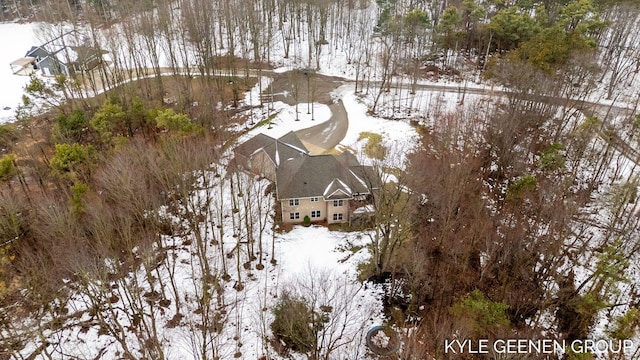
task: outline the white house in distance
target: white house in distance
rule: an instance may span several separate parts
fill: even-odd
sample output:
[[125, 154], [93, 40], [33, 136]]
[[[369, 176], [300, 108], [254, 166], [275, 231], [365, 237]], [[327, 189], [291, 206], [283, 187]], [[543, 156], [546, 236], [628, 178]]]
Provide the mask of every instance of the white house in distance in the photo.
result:
[[40, 70], [44, 76], [64, 75], [68, 76], [76, 72], [89, 71], [104, 63], [103, 56], [107, 52], [98, 48], [89, 45], [88, 37], [81, 35], [77, 30], [71, 30], [41, 45], [31, 47], [24, 56], [10, 63], [13, 73], [19, 75], [29, 75]]
[[251, 172], [262, 175], [275, 183], [277, 198], [284, 223], [301, 223], [307, 215], [312, 222], [341, 223], [350, 221], [356, 209], [364, 207], [372, 202], [374, 194], [380, 183], [372, 167], [360, 165], [355, 156], [347, 151], [337, 155], [310, 155], [306, 148], [292, 131], [277, 140], [261, 133], [237, 147], [235, 151], [238, 165]]

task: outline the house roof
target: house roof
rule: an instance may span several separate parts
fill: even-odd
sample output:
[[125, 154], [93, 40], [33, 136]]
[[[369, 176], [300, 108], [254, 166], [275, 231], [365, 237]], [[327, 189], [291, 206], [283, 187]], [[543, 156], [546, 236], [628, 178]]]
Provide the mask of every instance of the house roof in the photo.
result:
[[369, 194], [370, 190], [378, 188], [380, 183], [376, 174], [372, 167], [361, 165], [353, 154], [345, 152], [339, 155], [318, 155], [312, 156], [294, 132], [290, 132], [277, 139], [264, 134], [258, 134], [236, 147], [235, 154], [250, 158], [261, 152], [267, 155], [276, 167], [276, 187], [278, 199], [284, 199], [314, 197], [322, 197], [326, 200], [347, 199], [359, 194]]
[[236, 147], [235, 152], [242, 155], [249, 157], [257, 151], [263, 148], [271, 143], [277, 140], [273, 138], [264, 134], [260, 133], [244, 142]]
[[[328, 155], [306, 156], [288, 160], [280, 164], [276, 171], [276, 184], [279, 199], [303, 198], [308, 197], [322, 197], [327, 200], [351, 198], [355, 194], [369, 194], [371, 189], [377, 187], [377, 182], [363, 178], [364, 174], [371, 177], [374, 173], [372, 168], [359, 165], [356, 158], [351, 154], [346, 152], [339, 155]], [[367, 185], [376, 182], [376, 187]], [[365, 172], [363, 168], [369, 168]]]
[[12, 65], [24, 67], [29, 65], [36, 60], [34, 57], [22, 57], [10, 63], [10, 65]]
[[373, 167], [369, 166], [364, 166], [359, 164], [357, 165], [353, 165], [349, 167], [349, 171], [353, 173], [353, 175], [363, 182], [366, 187], [370, 189], [377, 189], [380, 187], [381, 181], [378, 174], [376, 172]]
[[250, 157], [260, 151], [264, 151], [271, 160], [277, 166], [282, 162], [291, 159], [298, 158], [305, 155], [308, 155], [309, 152], [296, 135], [292, 131], [277, 139], [271, 137], [263, 134], [259, 134], [248, 140], [236, 148], [236, 153], [243, 155], [246, 157]]
[[76, 30], [72, 30], [64, 33], [41, 45], [37, 46], [32, 46], [30, 50], [26, 53], [25, 57], [40, 57], [40, 62], [48, 57], [53, 59], [61, 64], [67, 65], [73, 63], [85, 63], [103, 55], [106, 51], [90, 45], [89, 37], [83, 36]]
[[350, 198], [352, 194], [351, 188], [345, 183], [339, 179], [335, 177], [331, 182], [325, 189], [324, 193], [322, 194], [324, 198], [328, 200], [332, 200]]

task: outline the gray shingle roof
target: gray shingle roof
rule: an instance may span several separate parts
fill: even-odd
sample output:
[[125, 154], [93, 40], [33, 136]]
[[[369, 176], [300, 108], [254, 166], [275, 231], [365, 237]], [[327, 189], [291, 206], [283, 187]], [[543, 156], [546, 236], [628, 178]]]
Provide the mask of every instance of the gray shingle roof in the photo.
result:
[[282, 161], [300, 157], [308, 154], [308, 150], [306, 148], [295, 134], [294, 132], [290, 132], [277, 139], [271, 137], [263, 134], [259, 134], [239, 145], [236, 149], [236, 153], [249, 157], [258, 151], [263, 150], [277, 166]]
[[372, 167], [360, 165], [355, 156], [347, 151], [339, 155], [323, 155], [311, 156], [306, 148], [294, 132], [290, 132], [277, 139], [263, 134], [259, 134], [239, 145], [235, 150], [236, 154], [249, 158], [263, 150], [275, 165], [277, 195], [279, 199], [285, 199], [315, 197], [322, 197], [327, 200], [346, 199], [358, 194], [369, 194], [370, 190], [378, 188], [379, 181]]
[[322, 194], [325, 199], [330, 200], [351, 198], [352, 194], [351, 188], [349, 186], [339, 179], [334, 179], [326, 188], [323, 194]]
[[[276, 182], [279, 199], [303, 198], [308, 197], [323, 197], [327, 199], [342, 199], [349, 198], [356, 194], [368, 194], [370, 190], [365, 179], [360, 178], [357, 171], [353, 171], [351, 164], [359, 164], [352, 154], [343, 155], [329, 155], [307, 156], [282, 162], [276, 171]], [[355, 167], [363, 167], [359, 165]]]
[[263, 148], [276, 141], [277, 140], [273, 138], [264, 134], [260, 133], [244, 142], [236, 147], [235, 152], [244, 156], [249, 157], [258, 150]]
[[364, 166], [359, 164], [354, 166], [350, 166], [349, 169], [356, 177], [360, 179], [364, 182], [366, 187], [370, 189], [379, 189], [381, 181], [378, 175], [374, 169], [370, 166]]

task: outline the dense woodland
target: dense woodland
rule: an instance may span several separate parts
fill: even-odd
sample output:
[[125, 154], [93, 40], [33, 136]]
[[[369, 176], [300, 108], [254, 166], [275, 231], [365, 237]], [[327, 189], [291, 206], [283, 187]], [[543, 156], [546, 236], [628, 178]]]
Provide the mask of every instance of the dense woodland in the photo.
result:
[[[239, 135], [230, 125], [245, 121], [238, 100], [264, 70], [284, 63], [321, 72], [332, 54], [344, 53], [357, 89], [374, 115], [389, 104], [396, 88], [415, 93], [422, 78], [473, 81], [505, 86], [506, 101], [481, 112], [462, 109], [416, 125], [423, 139], [403, 169], [394, 169], [397, 181], [380, 189], [375, 218], [363, 228], [371, 238], [371, 261], [360, 268], [360, 279], [386, 284], [387, 321], [403, 335], [402, 359], [445, 359], [443, 339], [458, 338], [589, 338], [596, 327], [613, 339], [638, 339], [640, 316], [636, 274], [640, 247], [637, 162], [639, 116], [616, 105], [616, 98], [637, 106], [640, 88], [632, 88], [640, 69], [640, 1], [378, 0], [227, 0], [85, 0], [4, 0], [0, 2], [3, 20], [65, 22], [85, 35], [87, 43], [110, 52], [108, 67], [47, 83], [33, 78], [15, 123], [0, 126], [0, 182], [0, 359], [31, 358], [19, 352], [28, 342], [41, 344], [31, 352], [52, 360], [63, 355], [45, 335], [82, 317], [67, 306], [73, 293], [84, 294], [93, 313], [86, 326], [98, 325], [120, 347], [123, 358], [165, 359], [165, 344], [159, 338], [155, 315], [168, 299], [182, 299], [177, 278], [161, 281], [160, 271], [174, 272], [173, 250], [163, 239], [167, 236], [184, 237], [198, 254], [197, 317], [188, 327], [199, 359], [232, 358], [219, 352], [217, 333], [226, 320], [220, 283], [232, 281], [242, 289], [245, 269], [264, 269], [262, 252], [269, 253], [274, 202], [269, 185], [227, 168], [225, 157]], [[308, 322], [305, 303], [285, 295], [275, 312], [280, 322], [270, 328], [287, 346], [311, 359], [332, 359], [335, 343], [323, 342], [329, 328], [306, 330], [287, 325]], [[128, 301], [127, 319], [136, 343], [125, 337], [114, 304], [124, 298]], [[379, 171], [388, 171], [388, 160], [404, 149], [388, 149], [380, 156]], [[191, 305], [177, 303], [172, 321], [180, 324], [185, 309]], [[207, 251], [220, 251], [221, 264], [209, 264]], [[224, 238], [238, 239], [233, 253], [225, 253]], [[593, 104], [594, 94], [615, 102], [609, 107]], [[52, 25], [41, 36], [54, 37], [64, 30]], [[152, 284], [153, 291], [140, 292], [142, 280]], [[145, 80], [122, 84], [141, 75], [151, 75]], [[142, 268], [146, 279], [128, 274]], [[225, 218], [224, 207], [231, 204], [234, 213]], [[224, 189], [233, 194], [229, 200], [220, 195]], [[568, 353], [567, 359], [585, 359]], [[203, 239], [202, 226], [210, 228]]]

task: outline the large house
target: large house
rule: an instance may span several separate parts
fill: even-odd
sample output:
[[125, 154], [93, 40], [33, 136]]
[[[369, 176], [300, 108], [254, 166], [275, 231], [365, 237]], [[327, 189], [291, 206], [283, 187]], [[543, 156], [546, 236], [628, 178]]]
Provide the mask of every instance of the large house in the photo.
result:
[[247, 170], [263, 176], [272, 181], [276, 182], [276, 172], [281, 160], [286, 160], [310, 155], [309, 152], [299, 139], [294, 132], [290, 132], [279, 138], [275, 139], [263, 134], [259, 134], [241, 144], [236, 148], [235, 153], [237, 161]]
[[46, 76], [64, 75], [68, 76], [74, 73], [91, 70], [104, 63], [103, 55], [107, 52], [98, 48], [88, 45], [89, 41], [86, 37], [82, 36], [76, 31], [72, 30], [61, 35], [41, 45], [34, 46], [21, 58], [14, 61], [10, 64], [14, 74], [23, 74], [27, 75], [39, 70]]
[[373, 201], [374, 191], [380, 186], [372, 167], [360, 165], [355, 156], [347, 151], [337, 155], [310, 155], [306, 148], [294, 133], [291, 132], [277, 139], [261, 134], [254, 137], [239, 146], [235, 151], [238, 164], [247, 170], [264, 176], [274, 182], [283, 222], [288, 223], [301, 223], [307, 217], [313, 222], [341, 223], [350, 221], [356, 209], [368, 209], [367, 205]]

